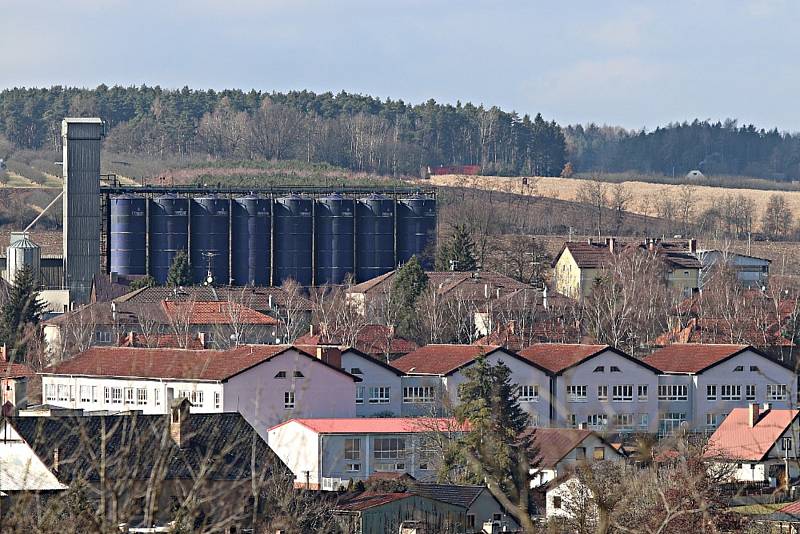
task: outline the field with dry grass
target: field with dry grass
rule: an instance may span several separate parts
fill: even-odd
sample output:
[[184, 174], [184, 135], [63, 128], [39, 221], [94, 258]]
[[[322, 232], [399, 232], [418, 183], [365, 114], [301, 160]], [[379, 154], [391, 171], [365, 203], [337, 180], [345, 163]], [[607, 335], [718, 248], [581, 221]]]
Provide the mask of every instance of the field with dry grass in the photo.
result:
[[[520, 177], [511, 178], [487, 176], [444, 175], [435, 177], [419, 182], [431, 185], [457, 187], [465, 187], [527, 195], [536, 195], [565, 200], [575, 200], [578, 189], [588, 180], [573, 178], [541, 177], [529, 179], [529, 185], [523, 185]], [[754, 216], [757, 230], [769, 198], [772, 194], [779, 193], [784, 196], [788, 205], [792, 211], [796, 221], [800, 220], [800, 191], [773, 191], [754, 189], [713, 187], [700, 185], [694, 185], [695, 213], [701, 212], [718, 202], [727, 195], [742, 195], [755, 203], [755, 212]], [[627, 211], [648, 216], [655, 216], [655, 207], [657, 200], [665, 195], [677, 198], [681, 185], [658, 184], [636, 181], [622, 182], [634, 196], [633, 200], [627, 207]]]

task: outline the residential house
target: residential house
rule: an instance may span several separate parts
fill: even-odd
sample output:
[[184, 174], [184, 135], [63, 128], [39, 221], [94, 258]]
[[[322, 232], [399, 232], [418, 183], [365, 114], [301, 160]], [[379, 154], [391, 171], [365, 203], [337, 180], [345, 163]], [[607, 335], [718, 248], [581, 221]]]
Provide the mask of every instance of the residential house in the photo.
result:
[[545, 519], [557, 522], [583, 516], [589, 524], [593, 523], [598, 513], [592, 492], [572, 471], [571, 472], [549, 482], [545, 487], [545, 506], [544, 515]]
[[354, 401], [357, 378], [329, 363], [293, 346], [259, 346], [242, 346], [224, 351], [210, 350], [122, 348], [91, 348], [72, 359], [45, 369], [42, 373], [43, 402], [56, 406], [94, 411], [118, 412], [125, 410], [136, 410], [146, 414], [166, 414], [173, 399], [184, 397], [191, 399], [193, 413], [239, 412], [262, 436], [270, 426], [294, 417], [356, 416]]
[[93, 276], [89, 301], [90, 303], [101, 302], [107, 302], [123, 296], [133, 291], [131, 284], [145, 276], [143, 275], [121, 275], [115, 272], [109, 273], [98, 273]]
[[797, 396], [797, 378], [793, 370], [774, 360], [752, 346], [727, 344], [697, 344], [688, 343], [670, 345], [658, 350], [642, 361], [658, 370], [658, 392], [659, 434], [669, 434], [681, 427], [697, 431], [713, 432], [726, 416], [735, 408], [745, 407], [752, 403], [770, 403], [776, 408], [791, 408]]
[[751, 403], [748, 407], [734, 408], [710, 437], [704, 456], [714, 469], [734, 482], [751, 482], [769, 483], [773, 486], [786, 484], [785, 472], [788, 467], [789, 479], [796, 479], [800, 474], [797, 449], [800, 426], [798, 422], [798, 410], [773, 408], [768, 404]]
[[576, 299], [588, 296], [591, 292], [596, 280], [600, 278], [604, 270], [610, 263], [615, 255], [624, 250], [636, 250], [647, 251], [654, 254], [665, 263], [665, 282], [668, 287], [688, 297], [699, 289], [700, 281], [700, 273], [702, 266], [696, 256], [696, 241], [669, 241], [657, 239], [648, 239], [643, 242], [626, 244], [619, 241], [615, 238], [608, 238], [603, 242], [596, 242], [590, 239], [585, 242], [567, 241], [552, 262], [556, 291], [568, 297]]
[[419, 482], [415, 482], [410, 485], [408, 491], [414, 494], [449, 503], [464, 508], [466, 512], [465, 533], [501, 532], [515, 532], [519, 530], [519, 525], [515, 518], [506, 511], [486, 486], [474, 485], [460, 485]]
[[268, 430], [268, 442], [270, 447], [294, 473], [296, 486], [331, 491], [348, 486], [350, 481], [367, 480], [372, 474], [385, 472], [406, 473], [420, 480], [435, 476], [436, 451], [431, 444], [431, 433], [460, 434], [463, 428], [452, 419], [419, 417], [415, 418], [342, 418], [294, 419], [275, 425]]
[[375, 358], [356, 349], [345, 349], [341, 354], [341, 368], [362, 380], [356, 386], [355, 403], [356, 415], [360, 417], [371, 417], [379, 415], [399, 416], [402, 414], [403, 400], [402, 380], [403, 372], [378, 358]]
[[715, 249], [698, 250], [696, 254], [702, 265], [701, 281], [705, 282], [707, 277], [706, 272], [723, 267], [734, 271], [737, 279], [746, 289], [760, 289], [767, 286], [769, 278], [769, 269], [771, 260], [753, 256]]
[[30, 402], [29, 395], [31, 382], [35, 379], [36, 373], [28, 366], [24, 364], [8, 362], [6, 348], [4, 345], [0, 347], [0, 388], [2, 391], [2, 401], [0, 404], [4, 410], [10, 409], [6, 406], [16, 409], [24, 409]]
[[[0, 499], [2, 505], [1, 515], [13, 506], [17, 496], [33, 494], [46, 496], [64, 490], [68, 487], [61, 483], [36, 454], [26, 441], [11, 424], [9, 418], [3, 418], [0, 422]], [[28, 503], [25, 508], [30, 508]]]
[[513, 382], [520, 387], [519, 404], [530, 415], [532, 425], [537, 426], [542, 425], [547, 426], [550, 420], [551, 402], [550, 388], [551, 380], [548, 370], [540, 364], [501, 347], [494, 346], [430, 344], [391, 362], [391, 365], [404, 373], [402, 379], [403, 399], [402, 412], [403, 416], [430, 415], [438, 403], [446, 397], [448, 402], [454, 405], [458, 403], [458, 387], [467, 380], [464, 371], [475, 364], [478, 357], [485, 357], [488, 363], [495, 365], [501, 361], [510, 369]]
[[625, 455], [596, 432], [584, 429], [556, 428], [539, 428], [534, 431], [534, 442], [539, 452], [537, 459], [538, 465], [532, 473], [531, 487], [538, 487], [574, 471], [576, 467], [595, 461], [612, 460], [625, 460]]
[[70, 486], [81, 481], [89, 485], [87, 493], [93, 510], [106, 503], [105, 516], [111, 524], [127, 528], [164, 528], [175, 519], [175, 511], [190, 498], [197, 510], [188, 509], [194, 530], [228, 532], [252, 526], [254, 495], [262, 491], [291, 491], [291, 473], [239, 413], [190, 413], [188, 400], [183, 399], [174, 404], [169, 414], [147, 415], [142, 414], [14, 418], [9, 424], [60, 482]]
[[313, 326], [308, 334], [301, 336], [294, 343], [298, 345], [311, 345], [329, 347], [339, 347], [343, 348], [351, 346], [359, 351], [384, 360], [391, 360], [417, 349], [418, 345], [413, 341], [396, 336], [394, 327], [377, 324], [368, 324], [357, 328], [356, 332], [346, 334], [342, 332], [332, 332], [324, 328], [317, 328], [316, 333]]
[[42, 326], [48, 352], [57, 359], [74, 347], [84, 348], [90, 346], [136, 346], [186, 348], [226, 348], [240, 344], [274, 344], [279, 335], [280, 323], [275, 318], [232, 301], [165, 301], [156, 303], [146, 302], [97, 302], [43, 321]]
[[343, 531], [354, 534], [379, 534], [401, 532], [433, 533], [438, 532], [465, 532], [466, 516], [465, 507], [413, 493], [405, 492], [364, 492], [356, 495], [344, 494], [335, 506], [333, 512]]
[[654, 431], [657, 424], [658, 404], [656, 393], [658, 382], [658, 369], [619, 350], [606, 345], [570, 344], [537, 344], [519, 351], [519, 356], [547, 371], [552, 376], [548, 395], [550, 402], [547, 426], [576, 428], [580, 426], [595, 430], [625, 433]]

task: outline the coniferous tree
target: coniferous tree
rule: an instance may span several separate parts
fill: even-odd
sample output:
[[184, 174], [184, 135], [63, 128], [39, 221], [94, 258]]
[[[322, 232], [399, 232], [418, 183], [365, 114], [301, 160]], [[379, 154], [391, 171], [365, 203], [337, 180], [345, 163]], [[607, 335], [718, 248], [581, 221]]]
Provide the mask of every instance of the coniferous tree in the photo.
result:
[[416, 256], [412, 256], [407, 262], [397, 269], [392, 287], [393, 296], [392, 300], [398, 308], [396, 316], [398, 321], [397, 328], [398, 334], [403, 337], [415, 337], [416, 333], [417, 319], [415, 308], [417, 300], [427, 287], [428, 283], [428, 277]]
[[478, 358], [475, 364], [463, 371], [467, 381], [458, 387], [459, 404], [454, 411], [458, 422], [469, 426], [465, 435], [463, 451], [468, 466], [479, 479], [485, 480], [490, 490], [506, 508], [513, 512], [525, 532], [529, 531], [530, 517], [533, 510], [533, 503], [530, 491], [530, 469], [536, 467], [538, 452], [534, 442], [534, 432], [530, 426], [530, 417], [519, 405], [519, 387], [511, 381], [511, 370], [502, 362], [492, 365], [483, 356]]
[[166, 285], [173, 287], [186, 286], [191, 284], [191, 274], [188, 262], [188, 256], [184, 250], [179, 250], [174, 257], [168, 273]]
[[444, 271], [460, 271], [462, 272], [473, 271], [477, 269], [477, 260], [476, 245], [469, 230], [465, 224], [457, 224], [448, 240], [440, 249], [437, 261], [437, 269]]
[[9, 292], [8, 298], [2, 309], [2, 319], [0, 323], [0, 343], [5, 344], [12, 359], [22, 361], [26, 357], [30, 336], [37, 335], [32, 327], [37, 326], [45, 305], [39, 300], [39, 286], [34, 269], [26, 267], [16, 273], [13, 286]]
[[130, 289], [133, 290], [139, 289], [147, 287], [151, 287], [157, 285], [155, 280], [151, 275], [146, 275], [132, 281], [129, 285]]

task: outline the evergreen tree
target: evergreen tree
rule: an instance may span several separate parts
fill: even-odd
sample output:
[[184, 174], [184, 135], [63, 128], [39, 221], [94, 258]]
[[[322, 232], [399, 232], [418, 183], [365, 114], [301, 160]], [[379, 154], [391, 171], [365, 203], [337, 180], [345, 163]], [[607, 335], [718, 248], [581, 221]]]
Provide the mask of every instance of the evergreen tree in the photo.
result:
[[427, 287], [428, 283], [428, 277], [416, 256], [412, 256], [406, 263], [397, 269], [392, 287], [392, 301], [397, 307], [397, 332], [402, 337], [415, 337], [416, 333], [417, 317], [415, 307], [417, 300]]
[[530, 469], [536, 467], [538, 452], [534, 442], [534, 432], [530, 427], [530, 417], [519, 405], [519, 387], [511, 381], [511, 370], [502, 362], [492, 366], [484, 357], [479, 357], [475, 364], [463, 371], [467, 381], [459, 386], [458, 390], [460, 403], [454, 411], [458, 422], [469, 426], [469, 431], [464, 435], [463, 451], [468, 466], [477, 477], [486, 482], [490, 490], [508, 509], [513, 511], [525, 531], [530, 523], [530, 517], [533, 505], [530, 489]]
[[437, 261], [437, 269], [444, 271], [460, 271], [462, 272], [473, 271], [477, 269], [477, 264], [476, 245], [467, 226], [463, 224], [457, 224], [447, 241], [440, 249]]
[[171, 264], [167, 277], [166, 285], [172, 287], [187, 286], [191, 284], [191, 274], [187, 255], [184, 250], [180, 250], [175, 255]]
[[16, 273], [14, 284], [9, 293], [8, 298], [2, 309], [0, 324], [0, 343], [7, 345], [12, 360], [23, 361], [27, 353], [28, 343], [36, 334], [35, 327], [38, 323], [45, 305], [39, 300], [39, 285], [37, 281], [35, 271], [29, 267], [25, 267]]
[[147, 275], [140, 278], [134, 279], [129, 285], [130, 289], [133, 290], [139, 289], [147, 287], [151, 287], [157, 285], [155, 280], [151, 275]]

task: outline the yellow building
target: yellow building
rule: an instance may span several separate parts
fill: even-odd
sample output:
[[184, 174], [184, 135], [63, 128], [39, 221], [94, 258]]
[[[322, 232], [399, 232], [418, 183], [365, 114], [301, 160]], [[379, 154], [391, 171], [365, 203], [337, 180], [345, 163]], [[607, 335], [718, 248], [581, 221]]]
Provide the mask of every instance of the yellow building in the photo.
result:
[[601, 275], [604, 268], [621, 249], [633, 246], [653, 252], [664, 261], [667, 286], [685, 296], [689, 296], [699, 288], [701, 263], [696, 256], [696, 241], [663, 241], [655, 239], [649, 239], [641, 243], [624, 245], [620, 243], [614, 238], [609, 238], [602, 242], [584, 241], [580, 242], [572, 241], [566, 242], [552, 263], [556, 291], [572, 298], [581, 298], [589, 295], [596, 280]]

